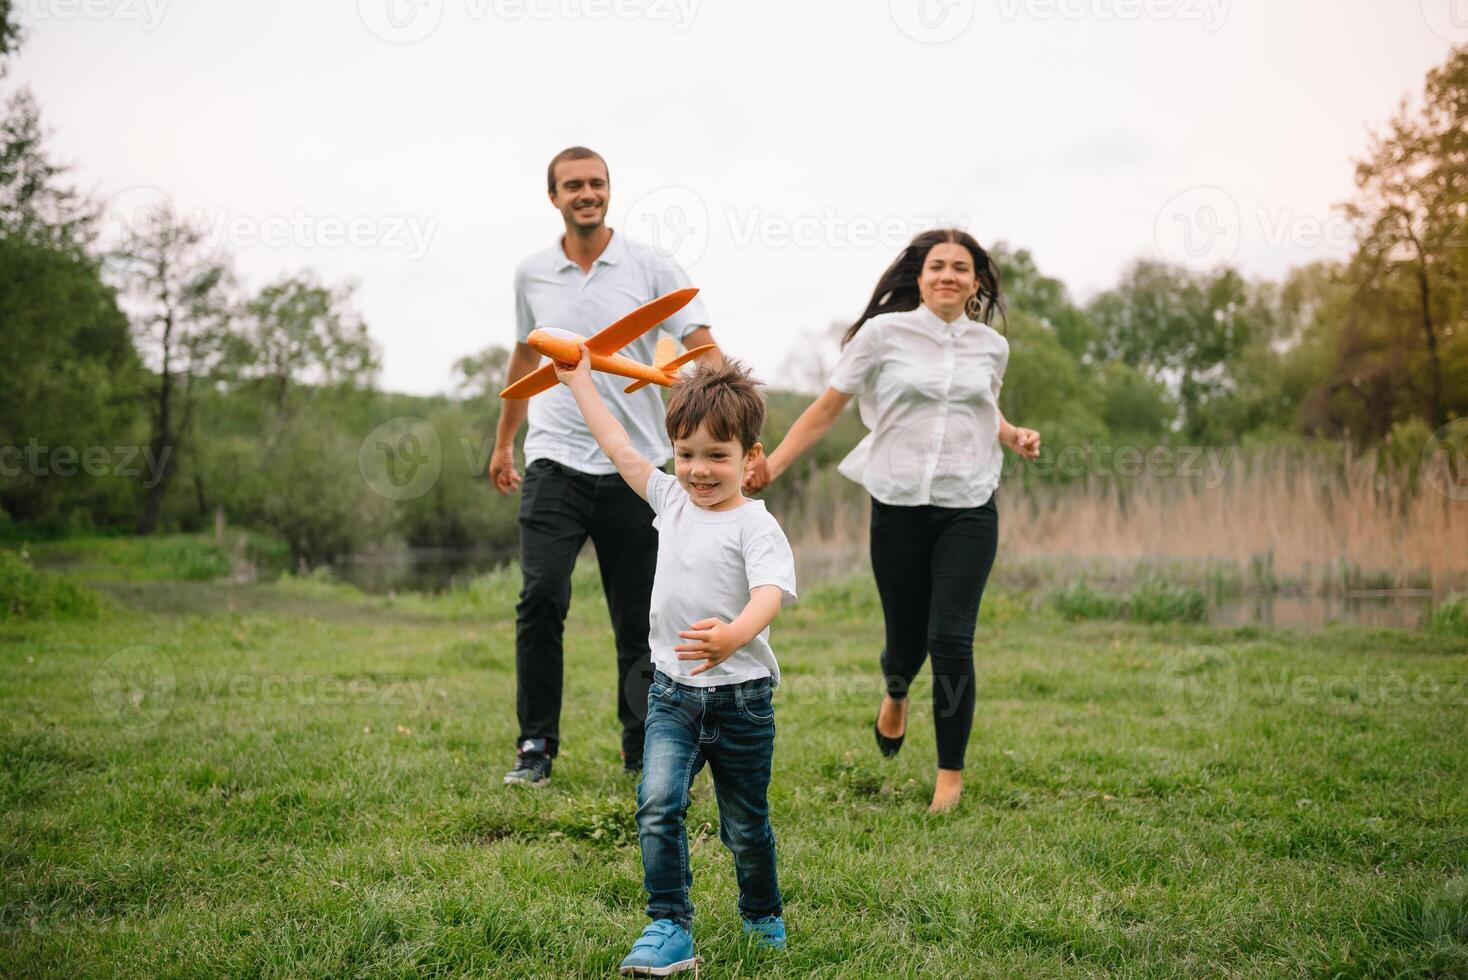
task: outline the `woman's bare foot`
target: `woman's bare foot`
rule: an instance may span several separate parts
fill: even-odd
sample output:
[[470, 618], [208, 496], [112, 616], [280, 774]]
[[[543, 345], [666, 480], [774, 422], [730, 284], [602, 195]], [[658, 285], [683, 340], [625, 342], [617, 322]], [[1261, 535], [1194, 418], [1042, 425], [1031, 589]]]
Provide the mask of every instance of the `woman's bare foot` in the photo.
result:
[[898, 738], [905, 734], [908, 709], [908, 698], [897, 702], [889, 695], [884, 695], [877, 719], [877, 729], [886, 738]]
[[940, 813], [948, 811], [956, 807], [961, 797], [962, 785], [962, 770], [937, 769], [937, 778], [933, 797], [929, 813]]

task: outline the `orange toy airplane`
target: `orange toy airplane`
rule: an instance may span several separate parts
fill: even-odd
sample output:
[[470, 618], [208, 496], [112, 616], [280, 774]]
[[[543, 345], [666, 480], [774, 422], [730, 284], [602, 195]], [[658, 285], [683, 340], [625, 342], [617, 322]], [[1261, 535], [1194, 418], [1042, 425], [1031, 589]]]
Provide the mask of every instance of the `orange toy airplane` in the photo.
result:
[[660, 338], [656, 348], [653, 365], [649, 366], [615, 353], [687, 304], [698, 291], [692, 286], [655, 298], [587, 339], [560, 328], [546, 327], [533, 330], [525, 341], [534, 349], [552, 360], [504, 389], [500, 397], [507, 399], [526, 399], [557, 385], [554, 362], [573, 365], [581, 360], [580, 344], [584, 342], [591, 354], [591, 367], [595, 370], [635, 379], [624, 391], [631, 393], [650, 383], [669, 387], [678, 382], [677, 369], [716, 346], [704, 345], [675, 356], [676, 346], [671, 337]]

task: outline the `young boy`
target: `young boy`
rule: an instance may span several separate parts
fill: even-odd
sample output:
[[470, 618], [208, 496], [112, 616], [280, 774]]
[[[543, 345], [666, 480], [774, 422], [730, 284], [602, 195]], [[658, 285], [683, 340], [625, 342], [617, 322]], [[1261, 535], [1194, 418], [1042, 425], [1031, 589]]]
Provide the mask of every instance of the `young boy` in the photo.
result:
[[745, 932], [762, 946], [783, 950], [786, 941], [767, 798], [775, 731], [771, 692], [779, 682], [779, 669], [768, 640], [768, 627], [782, 606], [796, 599], [793, 554], [782, 530], [761, 502], [746, 499], [741, 492], [745, 470], [755, 459], [765, 412], [763, 399], [746, 371], [732, 363], [716, 368], [702, 367], [672, 391], [665, 422], [674, 447], [676, 478], [655, 468], [631, 446], [626, 432], [600, 398], [592, 378], [586, 347], [574, 369], [557, 364], [558, 378], [570, 388], [590, 430], [629, 486], [652, 505], [660, 539], [650, 613], [650, 646], [655, 671], [648, 700], [642, 777], [638, 787], [638, 820], [650, 922], [620, 965], [620, 973], [660, 976], [692, 968], [696, 962], [692, 933], [691, 876], [684, 823], [692, 780], [706, 762], [711, 769], [720, 815], [720, 838], [733, 852]]

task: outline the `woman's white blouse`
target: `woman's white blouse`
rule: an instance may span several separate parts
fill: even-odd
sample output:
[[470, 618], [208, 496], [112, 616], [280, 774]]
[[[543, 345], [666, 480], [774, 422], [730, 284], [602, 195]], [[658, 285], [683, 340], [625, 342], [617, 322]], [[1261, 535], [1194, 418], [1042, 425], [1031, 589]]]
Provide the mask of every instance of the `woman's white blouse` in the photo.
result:
[[1006, 338], [992, 328], [963, 316], [949, 324], [921, 304], [915, 311], [882, 314], [867, 321], [843, 351], [830, 381], [831, 388], [858, 397], [859, 415], [870, 432], [840, 464], [839, 472], [864, 486], [875, 499], [889, 505], [907, 506], [974, 507], [988, 502], [998, 484], [1002, 465], [998, 398], [1010, 350]]

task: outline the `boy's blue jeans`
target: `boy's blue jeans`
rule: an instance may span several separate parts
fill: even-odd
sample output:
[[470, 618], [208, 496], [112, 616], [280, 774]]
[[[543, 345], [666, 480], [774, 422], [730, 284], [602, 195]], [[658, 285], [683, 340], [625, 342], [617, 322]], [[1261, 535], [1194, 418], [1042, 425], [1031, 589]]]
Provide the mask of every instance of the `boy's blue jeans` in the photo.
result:
[[750, 920], [783, 913], [776, 873], [775, 840], [768, 818], [767, 792], [770, 779], [775, 729], [769, 678], [704, 688], [678, 684], [661, 671], [656, 671], [649, 691], [642, 777], [638, 787], [637, 817], [648, 901], [647, 914], [653, 920], [669, 918], [690, 929], [694, 908], [689, 897], [692, 880], [685, 823], [692, 780], [706, 762], [712, 772], [720, 819], [720, 838], [733, 854], [740, 895], [739, 912]]

